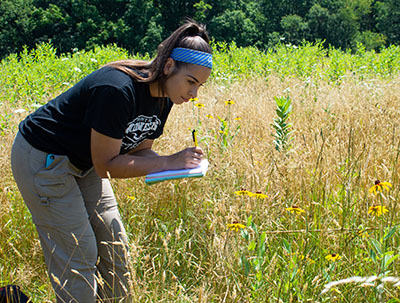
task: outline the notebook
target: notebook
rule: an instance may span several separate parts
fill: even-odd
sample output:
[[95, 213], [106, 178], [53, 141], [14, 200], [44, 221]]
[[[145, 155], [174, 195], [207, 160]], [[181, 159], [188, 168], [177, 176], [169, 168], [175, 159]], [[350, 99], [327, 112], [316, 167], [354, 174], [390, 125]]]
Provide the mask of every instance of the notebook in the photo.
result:
[[149, 185], [163, 181], [177, 179], [185, 178], [204, 177], [208, 169], [208, 164], [209, 164], [207, 159], [203, 159], [198, 167], [190, 169], [169, 170], [150, 174], [146, 175], [145, 179], [145, 183]]

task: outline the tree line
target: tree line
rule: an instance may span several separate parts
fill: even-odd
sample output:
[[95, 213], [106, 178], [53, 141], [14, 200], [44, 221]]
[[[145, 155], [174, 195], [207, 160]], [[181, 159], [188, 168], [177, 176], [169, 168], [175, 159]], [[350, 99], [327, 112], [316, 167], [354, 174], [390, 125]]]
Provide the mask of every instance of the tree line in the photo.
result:
[[211, 37], [216, 41], [234, 42], [239, 46], [256, 46], [263, 49], [282, 43], [298, 45], [305, 41], [320, 41], [327, 47], [346, 49], [355, 49], [360, 42], [367, 50], [379, 48], [400, 43], [400, 0], [217, 0], [37, 0], [0, 0], [0, 58], [22, 50], [24, 46], [31, 48], [42, 42], [50, 42], [61, 53], [71, 52], [75, 49], [90, 49], [97, 45], [116, 44], [131, 52], [143, 54], [154, 51], [159, 43], [181, 24], [185, 17], [189, 17], [206, 24]]

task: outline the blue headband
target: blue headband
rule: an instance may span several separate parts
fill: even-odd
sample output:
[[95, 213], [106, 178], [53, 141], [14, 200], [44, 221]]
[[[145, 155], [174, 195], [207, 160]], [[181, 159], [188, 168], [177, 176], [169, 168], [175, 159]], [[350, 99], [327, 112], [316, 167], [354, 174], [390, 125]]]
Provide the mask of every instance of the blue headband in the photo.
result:
[[172, 52], [170, 57], [175, 60], [187, 63], [195, 64], [207, 67], [211, 69], [212, 67], [212, 55], [209, 53], [190, 49], [186, 48], [181, 48], [177, 47], [179, 48], [174, 48]]

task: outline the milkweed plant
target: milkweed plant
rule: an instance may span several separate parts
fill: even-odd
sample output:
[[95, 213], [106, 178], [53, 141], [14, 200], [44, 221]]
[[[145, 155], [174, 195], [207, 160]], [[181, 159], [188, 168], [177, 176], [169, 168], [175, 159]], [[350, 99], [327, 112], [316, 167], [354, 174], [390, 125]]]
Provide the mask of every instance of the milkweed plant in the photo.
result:
[[279, 152], [287, 152], [290, 148], [290, 143], [293, 139], [292, 134], [292, 124], [288, 120], [290, 115], [292, 111], [292, 102], [289, 96], [284, 97], [274, 97], [277, 106], [276, 111], [276, 118], [273, 119], [272, 127], [277, 131], [272, 135], [274, 138], [275, 149]]

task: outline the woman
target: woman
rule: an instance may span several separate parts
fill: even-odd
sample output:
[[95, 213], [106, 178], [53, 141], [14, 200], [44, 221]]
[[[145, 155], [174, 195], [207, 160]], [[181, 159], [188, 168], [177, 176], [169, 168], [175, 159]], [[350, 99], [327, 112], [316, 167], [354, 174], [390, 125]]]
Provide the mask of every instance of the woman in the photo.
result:
[[76, 302], [89, 303], [98, 300], [105, 302], [128, 302], [127, 238], [108, 177], [123, 178], [141, 176], [154, 172], [171, 169], [194, 168], [200, 163], [203, 153], [199, 147], [187, 148], [169, 156], [160, 156], [152, 150], [153, 140], [161, 136], [166, 121], [173, 104], [182, 104], [197, 96], [198, 89], [208, 78], [211, 72], [212, 62], [209, 39], [204, 27], [189, 20], [158, 46], [157, 56], [150, 62], [128, 60], [113, 62], [90, 74], [67, 91], [40, 108], [21, 122], [13, 145], [11, 159], [13, 174], [23, 198], [29, 209], [38, 232], [49, 274], [58, 302]]

